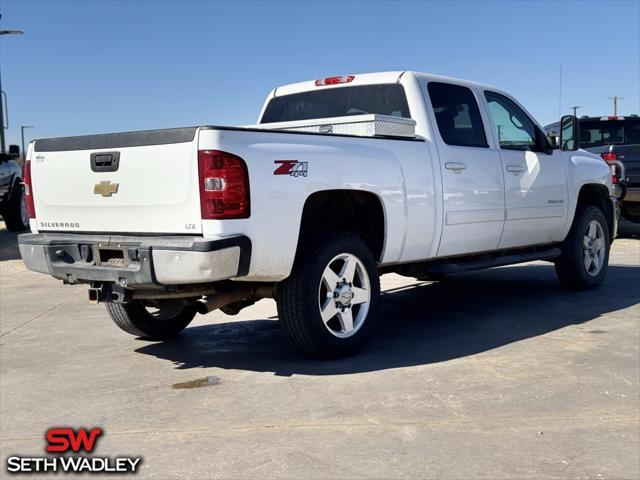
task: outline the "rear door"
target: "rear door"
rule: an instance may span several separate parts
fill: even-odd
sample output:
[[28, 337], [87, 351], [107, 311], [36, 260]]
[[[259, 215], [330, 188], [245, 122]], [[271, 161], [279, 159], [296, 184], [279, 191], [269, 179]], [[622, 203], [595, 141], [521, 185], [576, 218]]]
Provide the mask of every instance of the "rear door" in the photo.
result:
[[32, 184], [35, 206], [38, 231], [77, 231], [86, 232], [192, 234], [201, 232], [201, 222], [197, 159], [197, 128], [188, 128], [53, 139], [36, 140], [31, 156]]
[[542, 132], [524, 110], [511, 99], [497, 92], [484, 91], [493, 127], [493, 132], [497, 142], [504, 171], [506, 212], [504, 230], [498, 248], [505, 248], [548, 243], [561, 240], [566, 214], [568, 193], [564, 161], [568, 161], [565, 153], [556, 148], [549, 154], [544, 152], [543, 137]]
[[450, 83], [430, 81], [426, 85], [426, 95], [430, 100], [430, 115], [440, 163], [443, 187], [443, 230], [437, 256], [446, 256], [494, 250], [498, 245], [504, 222], [504, 181], [499, 154], [490, 142], [484, 127], [486, 120], [478, 106], [477, 94], [467, 86]]

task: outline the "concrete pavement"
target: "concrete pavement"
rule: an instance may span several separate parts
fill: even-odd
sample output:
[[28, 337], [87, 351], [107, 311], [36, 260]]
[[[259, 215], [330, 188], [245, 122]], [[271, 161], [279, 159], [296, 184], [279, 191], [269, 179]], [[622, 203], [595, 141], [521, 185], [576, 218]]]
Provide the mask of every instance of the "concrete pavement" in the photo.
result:
[[[111, 323], [103, 306], [88, 305], [85, 286], [66, 286], [48, 277], [27, 271], [17, 257], [13, 236], [0, 230], [0, 452], [3, 474], [8, 454], [43, 456], [45, 431], [52, 426], [100, 426], [105, 430], [95, 454], [144, 456], [140, 478], [430, 478], [449, 479], [640, 478], [640, 243], [636, 226], [631, 226], [625, 236], [614, 243], [608, 277], [600, 289], [586, 293], [561, 290], [551, 265], [542, 262], [453, 276], [442, 283], [419, 282], [395, 275], [383, 276], [382, 325], [361, 355], [328, 363], [306, 359], [289, 345], [277, 322], [274, 301], [264, 300], [231, 318], [220, 312], [198, 317], [177, 341], [148, 343], [124, 334]], [[220, 379], [209, 384], [208, 376]]]

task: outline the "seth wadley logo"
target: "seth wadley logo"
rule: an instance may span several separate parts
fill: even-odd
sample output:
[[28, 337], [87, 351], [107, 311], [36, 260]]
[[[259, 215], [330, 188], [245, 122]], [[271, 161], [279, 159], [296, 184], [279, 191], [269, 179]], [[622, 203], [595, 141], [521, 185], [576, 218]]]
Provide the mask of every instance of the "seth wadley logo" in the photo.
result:
[[[32, 457], [10, 456], [7, 460], [7, 472], [16, 474], [25, 473], [55, 473], [59, 472], [70, 473], [135, 473], [142, 461], [142, 457], [96, 457], [83, 454], [77, 455]], [[75, 430], [68, 427], [52, 428], [46, 432], [45, 439], [47, 441], [46, 452], [52, 454], [66, 454], [71, 452], [77, 454], [82, 451], [89, 454], [95, 449], [98, 439], [104, 432], [101, 428], [86, 429], [82, 428]]]

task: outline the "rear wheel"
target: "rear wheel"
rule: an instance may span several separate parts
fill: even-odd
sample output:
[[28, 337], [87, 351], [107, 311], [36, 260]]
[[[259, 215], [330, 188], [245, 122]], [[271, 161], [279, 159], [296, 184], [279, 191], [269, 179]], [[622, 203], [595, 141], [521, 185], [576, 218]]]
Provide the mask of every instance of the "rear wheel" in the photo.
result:
[[562, 284], [570, 288], [579, 289], [587, 289], [597, 287], [606, 275], [608, 264], [610, 244], [609, 230], [604, 216], [599, 208], [592, 206], [586, 206], [579, 210], [573, 225], [562, 247], [562, 255], [555, 263], [556, 272]]
[[327, 358], [335, 358], [351, 354], [361, 346], [372, 331], [376, 318], [379, 293], [379, 278], [376, 264], [371, 252], [359, 236], [349, 233], [337, 233], [322, 237], [301, 252], [289, 278], [279, 284], [277, 300], [279, 318], [287, 334], [297, 346], [310, 355]]
[[278, 285], [278, 314], [285, 330], [293, 342], [305, 352], [316, 357], [337, 358], [353, 353], [365, 342], [372, 330], [376, 320], [380, 283], [376, 263], [369, 249], [359, 236], [351, 233], [337, 233], [323, 236], [302, 250], [289, 277]]
[[147, 305], [140, 300], [135, 300], [127, 304], [106, 303], [107, 311], [115, 324], [124, 331], [130, 334], [150, 340], [166, 340], [174, 337], [185, 328], [193, 319], [196, 313], [195, 305], [188, 305], [181, 301], [157, 301], [153, 306]]
[[21, 231], [27, 229], [29, 226], [29, 219], [25, 196], [25, 192], [24, 185], [20, 184], [16, 184], [10, 198], [4, 208], [2, 213], [6, 226], [9, 231]]

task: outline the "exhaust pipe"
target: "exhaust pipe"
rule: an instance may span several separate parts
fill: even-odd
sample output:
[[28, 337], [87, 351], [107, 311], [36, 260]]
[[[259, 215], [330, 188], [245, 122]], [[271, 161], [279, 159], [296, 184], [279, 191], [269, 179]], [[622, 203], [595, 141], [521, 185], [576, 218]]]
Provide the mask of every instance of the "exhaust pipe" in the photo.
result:
[[242, 285], [231, 290], [210, 295], [196, 301], [196, 310], [201, 314], [206, 314], [214, 310], [218, 309], [234, 302], [252, 297], [254, 294], [254, 288], [250, 285]]

